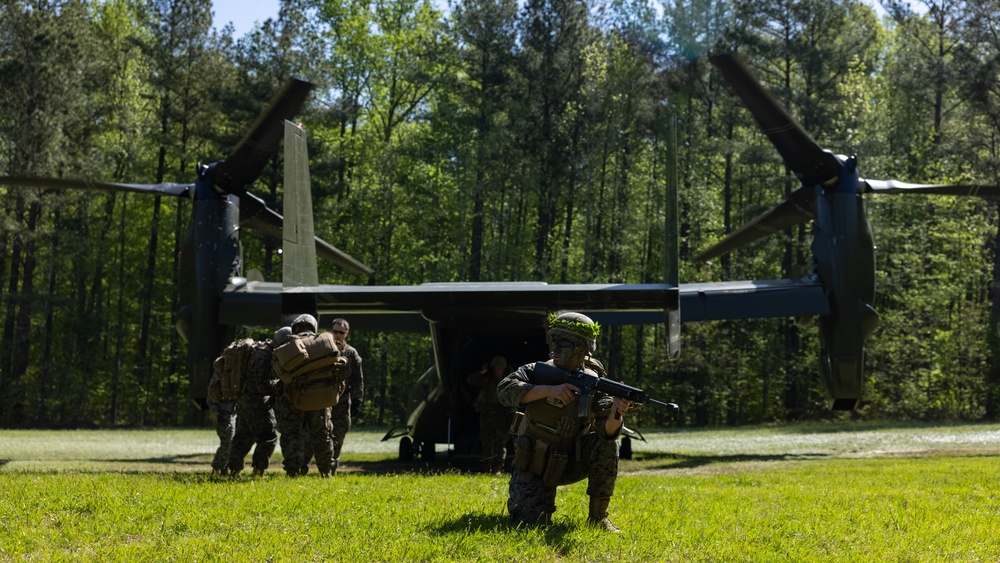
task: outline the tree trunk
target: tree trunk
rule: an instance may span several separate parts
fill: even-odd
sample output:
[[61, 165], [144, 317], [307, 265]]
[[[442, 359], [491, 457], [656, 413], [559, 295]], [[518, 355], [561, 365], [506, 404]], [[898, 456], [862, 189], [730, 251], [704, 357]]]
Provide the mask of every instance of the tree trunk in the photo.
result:
[[[53, 333], [53, 303], [56, 297], [56, 290], [57, 272], [56, 261], [52, 260], [49, 265], [46, 296], [44, 322], [42, 336], [42, 347], [41, 370], [39, 375], [38, 392], [38, 406], [35, 410], [37, 421], [44, 423], [48, 422], [48, 411], [50, 398], [52, 370], [53, 368], [52, 343], [55, 337]], [[51, 256], [59, 256], [59, 251], [58, 247], [59, 237], [56, 233], [52, 238]], [[53, 221], [57, 229], [61, 230], [61, 216], [58, 206], [54, 213]]]
[[[990, 356], [989, 370], [986, 376], [987, 391], [986, 402], [986, 418], [994, 421], [1000, 419], [1000, 229], [998, 229], [993, 251], [993, 276], [989, 291], [990, 307], [989, 324], [987, 330], [987, 339]], [[997, 223], [1000, 224], [1000, 206], [995, 206], [994, 211], [997, 217]]]
[[31, 341], [31, 316], [33, 311], [34, 279], [34, 272], [37, 264], [36, 255], [36, 243], [35, 238], [38, 221], [41, 215], [41, 202], [35, 201], [29, 207], [27, 228], [29, 237], [25, 247], [21, 288], [22, 297], [17, 319], [16, 338], [17, 353], [13, 366], [13, 378], [18, 381], [25, 375], [30, 359]]

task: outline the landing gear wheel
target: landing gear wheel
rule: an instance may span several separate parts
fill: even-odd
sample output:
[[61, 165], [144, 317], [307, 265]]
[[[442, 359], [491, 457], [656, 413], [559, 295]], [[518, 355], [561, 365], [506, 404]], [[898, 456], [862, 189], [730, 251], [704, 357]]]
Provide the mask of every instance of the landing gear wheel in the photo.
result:
[[433, 442], [423, 442], [420, 447], [420, 451], [421, 459], [426, 462], [434, 461], [435, 455], [435, 446]]
[[405, 462], [412, 461], [414, 456], [414, 450], [411, 438], [407, 437], [403, 437], [400, 441], [399, 446], [399, 460]]
[[619, 452], [619, 459], [632, 460], [633, 454], [631, 442], [631, 438], [626, 436], [622, 438], [620, 447]]

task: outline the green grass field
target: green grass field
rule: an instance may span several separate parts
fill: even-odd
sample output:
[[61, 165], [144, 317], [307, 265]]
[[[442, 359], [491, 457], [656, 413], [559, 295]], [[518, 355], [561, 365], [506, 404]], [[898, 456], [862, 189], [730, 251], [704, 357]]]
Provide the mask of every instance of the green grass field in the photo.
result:
[[209, 430], [0, 431], [0, 561], [23, 561], [777, 561], [1000, 561], [999, 425], [876, 426], [872, 425], [805, 425], [723, 430], [643, 431], [647, 442], [634, 442], [635, 460], [623, 461], [611, 519], [627, 532], [612, 536], [587, 527], [585, 483], [560, 488], [554, 524], [547, 528], [512, 527], [505, 514], [506, 478], [464, 472], [449, 465], [442, 445], [439, 462], [402, 467], [395, 462], [396, 442], [379, 442], [385, 429], [358, 429], [349, 435], [342, 459], [346, 470], [328, 481], [312, 475], [292, 481], [280, 472], [280, 454], [272, 458], [272, 470], [262, 479], [212, 480], [207, 469], [217, 438]]

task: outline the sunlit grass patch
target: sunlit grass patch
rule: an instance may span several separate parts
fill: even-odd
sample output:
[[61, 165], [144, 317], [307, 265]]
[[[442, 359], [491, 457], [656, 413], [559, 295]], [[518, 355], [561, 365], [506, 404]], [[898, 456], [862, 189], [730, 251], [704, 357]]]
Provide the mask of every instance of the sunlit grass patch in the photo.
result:
[[[560, 488], [553, 525], [546, 528], [512, 526], [506, 515], [507, 478], [461, 471], [443, 461], [408, 470], [395, 464], [395, 444], [380, 443], [381, 431], [351, 433], [343, 460], [354, 468], [331, 479], [284, 477], [278, 455], [265, 478], [218, 479], [208, 476], [208, 462], [215, 443], [211, 431], [115, 431], [108, 434], [61, 433], [76, 444], [59, 445], [58, 436], [0, 431], [4, 462], [0, 472], [0, 560], [219, 561], [990, 561], [999, 560], [1000, 499], [996, 487], [1000, 474], [992, 442], [970, 437], [995, 432], [994, 426], [901, 428], [893, 453], [865, 453], [857, 444], [877, 445], [872, 433], [892, 433], [888, 428], [810, 434], [792, 429], [746, 429], [711, 432], [647, 432], [649, 442], [636, 444], [636, 461], [624, 461], [610, 516], [626, 533], [614, 537], [586, 526], [586, 482]], [[953, 453], [940, 454], [923, 447], [945, 435]], [[791, 440], [785, 446], [768, 436], [813, 436], [816, 440]], [[103, 470], [101, 464], [128, 466], [126, 470]]]

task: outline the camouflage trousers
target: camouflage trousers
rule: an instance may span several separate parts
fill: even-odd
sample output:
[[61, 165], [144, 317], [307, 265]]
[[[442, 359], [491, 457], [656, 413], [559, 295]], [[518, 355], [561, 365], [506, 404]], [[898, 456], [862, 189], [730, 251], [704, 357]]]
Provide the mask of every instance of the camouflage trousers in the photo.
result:
[[261, 472], [265, 471], [269, 466], [269, 460], [276, 447], [278, 439], [276, 428], [276, 419], [273, 409], [262, 400], [251, 404], [237, 404], [237, 410], [236, 429], [228, 464], [231, 473], [238, 473], [243, 470], [245, 457], [256, 444], [252, 458], [251, 464], [254, 470]]
[[339, 458], [346, 434], [351, 429], [351, 416], [350, 412], [352, 400], [349, 396], [344, 397], [342, 396], [338, 404], [333, 407], [331, 412], [332, 432], [332, 437], [334, 444], [333, 458], [334, 462], [334, 469], [339, 463]]
[[488, 471], [497, 472], [502, 471], [507, 449], [507, 443], [510, 438], [511, 413], [506, 410], [494, 410], [480, 413], [479, 422], [479, 433], [482, 450], [482, 457]]
[[[613, 496], [618, 470], [618, 442], [614, 440], [605, 440], [596, 433], [590, 433], [581, 437], [580, 448], [580, 461], [576, 461], [575, 452], [570, 452], [566, 468], [558, 485], [566, 485], [588, 478], [587, 494], [592, 497], [609, 497]], [[543, 523], [548, 522], [555, 510], [556, 487], [547, 487], [543, 485], [541, 477], [527, 470], [514, 467], [509, 483], [508, 511], [514, 520], [530, 524]]]
[[235, 406], [232, 402], [217, 403], [210, 406], [215, 422], [216, 433], [219, 438], [220, 443], [215, 453], [212, 463], [212, 469], [220, 472], [226, 470], [231, 452], [232, 444], [235, 433], [235, 421], [236, 417]]
[[[346, 434], [350, 430], [352, 421], [350, 412], [351, 400], [349, 396], [342, 396], [337, 404], [331, 408], [331, 438], [333, 443], [332, 464], [332, 471], [335, 472], [339, 466], [339, 458]], [[313, 451], [309, 444], [306, 445], [303, 464], [299, 472], [304, 475], [308, 473], [309, 467], [309, 463], [313, 456]]]
[[296, 408], [283, 396], [279, 396], [275, 405], [275, 413], [280, 437], [279, 442], [283, 457], [283, 468], [289, 476], [301, 475], [301, 467], [307, 463], [306, 453], [307, 443], [316, 457], [317, 467], [321, 473], [332, 473], [333, 442], [331, 436], [330, 408], [313, 411], [303, 411]]

